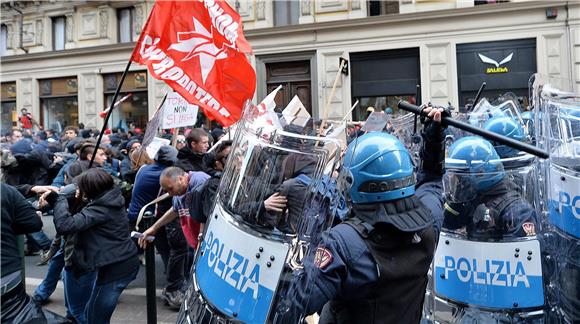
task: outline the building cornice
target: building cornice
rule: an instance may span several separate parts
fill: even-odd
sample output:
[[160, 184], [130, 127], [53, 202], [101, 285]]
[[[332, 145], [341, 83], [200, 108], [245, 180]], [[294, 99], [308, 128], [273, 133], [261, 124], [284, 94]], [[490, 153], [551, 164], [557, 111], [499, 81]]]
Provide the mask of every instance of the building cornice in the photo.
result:
[[56, 51], [50, 51], [26, 54], [22, 54], [0, 57], [0, 63], [12, 63], [31, 60], [59, 58], [73, 57], [77, 58], [84, 55], [90, 55], [90, 56], [102, 53], [106, 53], [108, 54], [116, 52], [131, 52], [135, 46], [135, 42], [130, 43], [124, 43], [86, 47]]
[[[329, 32], [346, 32], [358, 29], [370, 29], [387, 28], [391, 26], [402, 26], [416, 22], [428, 24], [441, 19], [449, 21], [455, 19], [464, 21], [472, 17], [478, 17], [498, 15], [507, 15], [553, 7], [561, 8], [567, 4], [571, 7], [578, 8], [580, 4], [572, 3], [568, 1], [532, 1], [528, 2], [521, 2], [492, 4], [475, 7], [390, 15], [378, 16], [344, 20], [295, 25], [290, 26], [253, 29], [244, 32], [247, 39], [251, 42], [274, 37], [279, 38], [299, 34], [305, 34]], [[71, 49], [59, 51], [50, 51], [26, 54], [20, 54], [0, 57], [0, 63], [4, 64], [26, 62], [31, 60], [48, 59], [89, 56], [103, 53], [126, 53], [131, 51], [136, 44], [132, 43], [112, 44]], [[262, 45], [258, 44], [254, 49], [260, 49]], [[566, 14], [560, 11], [562, 17]]]
[[528, 2], [516, 2], [492, 4], [466, 8], [448, 9], [412, 13], [385, 15], [342, 20], [295, 25], [254, 29], [244, 31], [245, 37], [250, 41], [254, 38], [259, 38], [265, 36], [282, 36], [285, 34], [330, 30], [355, 28], [392, 25], [417, 21], [427, 22], [429, 20], [435, 20], [443, 18], [450, 19], [484, 15], [503, 14], [525, 10], [530, 10], [554, 7], [561, 7], [572, 4], [568, 1], [530, 1]]

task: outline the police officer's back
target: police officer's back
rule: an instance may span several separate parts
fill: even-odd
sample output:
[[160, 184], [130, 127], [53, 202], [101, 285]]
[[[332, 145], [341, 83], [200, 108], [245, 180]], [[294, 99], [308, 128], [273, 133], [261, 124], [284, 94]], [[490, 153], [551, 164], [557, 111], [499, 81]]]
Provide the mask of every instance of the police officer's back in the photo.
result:
[[436, 236], [431, 213], [415, 195], [415, 181], [411, 157], [402, 144], [393, 136], [383, 133], [369, 133], [352, 142], [348, 147], [344, 160], [343, 170], [339, 180], [351, 204], [351, 218], [324, 234], [315, 254], [306, 259], [304, 269], [296, 275], [293, 288], [294, 292], [288, 314], [310, 314], [322, 309], [320, 323], [419, 323], [427, 280], [427, 273], [434, 253]]

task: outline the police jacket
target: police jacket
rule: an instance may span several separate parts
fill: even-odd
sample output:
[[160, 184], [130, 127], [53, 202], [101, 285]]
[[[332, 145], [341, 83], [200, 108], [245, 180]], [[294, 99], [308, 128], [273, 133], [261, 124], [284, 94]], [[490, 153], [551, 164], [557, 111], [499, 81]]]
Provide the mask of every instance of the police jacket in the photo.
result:
[[463, 227], [465, 227], [469, 238], [476, 240], [501, 240], [505, 238], [532, 236], [536, 236], [537, 215], [532, 206], [526, 201], [522, 197], [516, 184], [506, 178], [484, 193], [480, 195], [465, 208], [455, 208], [460, 211], [460, 215], [455, 215], [449, 212], [445, 212], [444, 227], [453, 230]]
[[[296, 299], [291, 302], [298, 314], [310, 314], [323, 309], [320, 323], [419, 323], [427, 280], [427, 274], [435, 248], [435, 233], [432, 225], [417, 233], [401, 232], [391, 225], [382, 223], [374, 227], [369, 227], [354, 219], [338, 225], [325, 234], [313, 258], [306, 260], [304, 272], [298, 276]], [[305, 293], [311, 289], [311, 294]], [[326, 301], [331, 301], [325, 306]]]
[[[324, 233], [315, 254], [306, 258], [304, 270], [296, 276], [292, 289], [296, 289], [289, 316], [307, 315], [324, 309], [319, 323], [419, 323], [427, 280], [427, 273], [434, 254], [436, 239], [436, 232], [433, 226], [433, 218], [427, 207], [414, 196], [391, 203], [365, 205], [362, 209], [353, 208], [351, 219], [338, 225]], [[369, 216], [374, 213], [378, 216], [372, 224]]]
[[124, 199], [119, 188], [115, 187], [87, 204], [81, 211], [73, 215], [69, 211], [69, 205], [67, 199], [63, 196], [59, 196], [54, 208], [54, 223], [58, 234], [65, 235], [77, 233], [71, 261], [74, 273], [84, 273], [94, 271], [101, 267], [129, 259], [137, 256], [137, 250], [130, 238], [128, 220], [125, 210]]

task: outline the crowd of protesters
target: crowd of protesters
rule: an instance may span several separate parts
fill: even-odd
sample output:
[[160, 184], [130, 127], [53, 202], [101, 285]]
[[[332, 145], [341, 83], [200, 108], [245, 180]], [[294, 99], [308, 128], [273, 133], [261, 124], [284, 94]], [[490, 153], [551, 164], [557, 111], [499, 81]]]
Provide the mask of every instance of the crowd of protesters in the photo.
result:
[[[167, 280], [161, 297], [169, 307], [176, 309], [180, 307], [201, 224], [187, 224], [187, 218], [179, 217], [185, 205], [190, 205], [191, 191], [204, 189], [203, 199], [198, 202], [200, 210], [208, 211], [213, 201], [232, 141], [219, 140], [226, 134], [219, 128], [209, 131], [203, 128], [185, 129], [185, 135], [176, 136], [175, 146], [162, 146], [154, 156], [150, 156], [141, 144], [144, 133], [139, 129], [124, 131], [117, 129], [107, 130], [96, 148], [99, 130], [65, 127], [61, 133], [22, 123], [22, 128], [9, 131], [0, 139], [2, 182], [2, 282], [21, 273], [22, 269], [13, 265], [19, 252], [4, 247], [17, 245], [6, 241], [18, 234], [26, 234], [25, 255], [39, 255], [38, 265], [48, 265], [45, 277], [31, 295], [27, 295], [21, 280], [8, 289], [18, 298], [17, 307], [10, 307], [2, 289], [2, 320], [14, 318], [23, 311], [33, 317], [55, 317], [40, 307], [48, 302], [60, 279], [64, 285], [66, 320], [79, 323], [109, 323], [121, 292], [135, 279], [144, 260], [138, 242], [130, 238], [130, 232], [140, 227], [138, 216], [144, 206], [154, 200], [160, 200], [148, 208], [158, 217], [158, 222], [144, 236], [156, 234], [155, 246], [163, 261]], [[40, 215], [52, 215], [57, 236], [51, 238], [43, 231]], [[18, 223], [17, 233], [5, 233], [4, 224]], [[160, 136], [171, 139], [173, 135], [167, 132]], [[206, 152], [217, 142], [217, 147], [210, 153]], [[5, 198], [15, 202], [5, 206]], [[17, 212], [26, 216], [19, 220]], [[174, 198], [162, 200], [166, 195]]]

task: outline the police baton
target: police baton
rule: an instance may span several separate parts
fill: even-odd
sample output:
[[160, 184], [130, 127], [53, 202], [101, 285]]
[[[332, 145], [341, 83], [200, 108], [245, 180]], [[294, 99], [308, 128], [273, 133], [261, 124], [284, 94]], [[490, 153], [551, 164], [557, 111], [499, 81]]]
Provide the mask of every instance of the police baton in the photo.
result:
[[[147, 324], [153, 324], [157, 323], [156, 304], [156, 290], [155, 267], [155, 262], [154, 245], [149, 243], [145, 250], [146, 274], [146, 293], [147, 315]], [[152, 226], [154, 222], [154, 214], [150, 211], [146, 211], [143, 216], [143, 221], [145, 230]]]
[[[548, 152], [542, 150], [534, 146], [515, 140], [511, 138], [488, 131], [471, 125], [446, 116], [442, 116], [442, 124], [453, 126], [459, 129], [478, 135], [487, 139], [493, 141], [503, 144], [515, 149], [520, 150], [544, 159], [550, 158]], [[398, 108], [415, 114], [423, 117], [427, 117], [427, 113], [422, 111], [418, 106], [408, 103], [407, 101], [401, 100], [398, 104]]]

